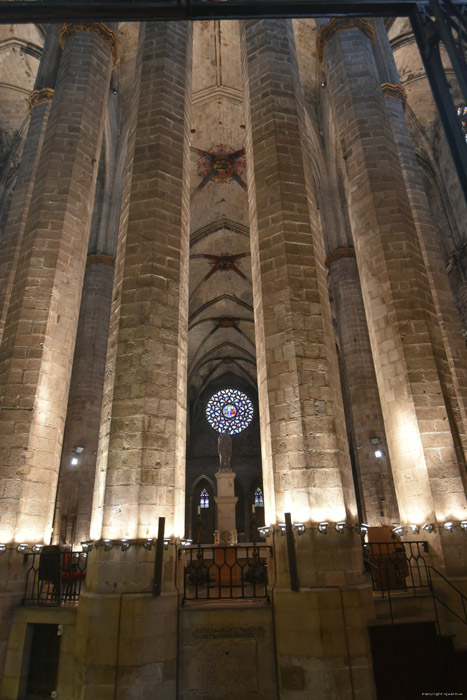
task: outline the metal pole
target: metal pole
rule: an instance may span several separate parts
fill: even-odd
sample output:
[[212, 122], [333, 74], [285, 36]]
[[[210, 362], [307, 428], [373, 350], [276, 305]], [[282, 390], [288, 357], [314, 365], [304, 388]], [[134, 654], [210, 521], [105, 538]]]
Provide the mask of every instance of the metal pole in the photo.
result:
[[164, 547], [165, 517], [159, 517], [158, 522], [158, 531], [155, 554], [154, 573], [154, 579], [153, 596], [158, 596], [161, 594], [162, 586], [163, 553]]
[[299, 592], [299, 585], [296, 556], [295, 543], [290, 513], [285, 513], [286, 539], [288, 558], [290, 582], [290, 587], [292, 591]]

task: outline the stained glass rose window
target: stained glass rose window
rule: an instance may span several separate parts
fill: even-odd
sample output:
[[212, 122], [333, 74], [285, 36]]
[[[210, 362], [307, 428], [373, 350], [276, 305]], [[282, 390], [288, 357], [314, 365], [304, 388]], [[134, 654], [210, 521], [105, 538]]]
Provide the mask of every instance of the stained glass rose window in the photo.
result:
[[253, 417], [253, 404], [246, 394], [238, 390], [229, 388], [220, 390], [209, 399], [206, 409], [206, 416], [208, 421], [213, 428], [220, 433], [227, 432], [231, 435], [236, 434], [246, 429], [249, 425]]

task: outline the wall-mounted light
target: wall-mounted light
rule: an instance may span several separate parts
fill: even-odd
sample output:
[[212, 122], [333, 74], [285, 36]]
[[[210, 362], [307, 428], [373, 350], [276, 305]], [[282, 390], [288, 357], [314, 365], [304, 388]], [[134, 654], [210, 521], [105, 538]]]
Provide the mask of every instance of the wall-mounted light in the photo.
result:
[[395, 535], [402, 536], [406, 534], [407, 530], [406, 526], [400, 525], [392, 529], [392, 531]]
[[5, 552], [6, 550], [6, 544], [2, 543], [0, 543], [0, 554]]
[[335, 524], [335, 528], [338, 533], [343, 534], [345, 529], [346, 524], [345, 521], [340, 521]]
[[329, 522], [320, 522], [318, 525], [318, 531], [325, 535], [327, 534]]
[[32, 551], [35, 553], [40, 553], [43, 548], [44, 545], [39, 543], [32, 545]]
[[77, 454], [81, 454], [83, 453], [85, 449], [84, 446], [80, 445], [75, 445], [75, 446], [72, 451]]
[[444, 529], [451, 533], [452, 533], [454, 525], [452, 521], [448, 521], [444, 523]]
[[17, 547], [17, 551], [20, 553], [24, 553], [28, 546], [28, 544], [26, 543], [19, 543]]
[[109, 539], [104, 539], [103, 541], [104, 547], [104, 551], [109, 551], [111, 550], [113, 546], [113, 542]]
[[281, 535], [285, 535], [286, 531], [286, 527], [285, 523], [280, 523], [278, 524], [279, 530]]
[[460, 522], [460, 526], [462, 530], [467, 531], [467, 520], [464, 520]]
[[88, 552], [92, 551], [94, 543], [92, 540], [87, 540], [89, 541], [85, 541], [81, 542], [81, 544], [83, 552]]
[[193, 540], [191, 539], [181, 539], [180, 541], [180, 545], [184, 547], [186, 546], [190, 546], [192, 544]]
[[302, 523], [295, 523], [293, 524], [293, 528], [297, 533], [297, 535], [301, 535], [305, 532], [306, 528], [304, 524]]
[[382, 443], [382, 439], [378, 437], [374, 436], [373, 436], [369, 438], [372, 445], [381, 445]]
[[152, 538], [147, 538], [144, 543], [144, 547], [148, 550], [151, 550], [152, 546], [153, 540]]
[[171, 538], [164, 538], [164, 549], [168, 549], [168, 546], [171, 542]]
[[409, 527], [412, 533], [413, 534], [417, 534], [419, 531], [419, 526], [416, 524], [410, 524]]
[[122, 538], [121, 541], [121, 551], [127, 551], [130, 547], [130, 543], [127, 538]]
[[72, 457], [70, 460], [70, 464], [73, 466], [77, 466], [79, 461], [77, 457]]
[[364, 523], [360, 523], [355, 526], [355, 529], [357, 533], [363, 536], [365, 536], [368, 532], [370, 528], [369, 524]]
[[434, 526], [430, 523], [426, 523], [422, 526], [422, 530], [429, 534], [430, 534], [433, 532], [434, 528]]
[[374, 452], [375, 457], [378, 459], [380, 459], [385, 456], [385, 451], [380, 448], [377, 448]]
[[267, 537], [271, 535], [272, 531], [272, 527], [270, 526], [262, 526], [257, 528], [258, 531], [262, 537]]

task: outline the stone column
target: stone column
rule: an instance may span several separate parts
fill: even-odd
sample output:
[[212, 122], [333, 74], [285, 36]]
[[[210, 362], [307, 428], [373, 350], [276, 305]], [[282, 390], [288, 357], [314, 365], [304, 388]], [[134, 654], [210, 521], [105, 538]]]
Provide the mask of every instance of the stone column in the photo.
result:
[[0, 457], [3, 469], [0, 487], [0, 542], [9, 543], [9, 549], [0, 562], [2, 579], [1, 630], [6, 639], [10, 610], [23, 594], [20, 557], [15, 550], [14, 542], [49, 542], [50, 538], [63, 431], [91, 216], [94, 186], [112, 63], [112, 50], [108, 42], [115, 42], [115, 35], [102, 25], [74, 25], [62, 34], [64, 48], [58, 72], [54, 96], [38, 161], [34, 186], [22, 237], [0, 353]]
[[[276, 578], [274, 597], [280, 694], [284, 698], [292, 688], [297, 699], [322, 695], [323, 686], [333, 698], [348, 697], [348, 669], [359, 657], [360, 691], [364, 697], [373, 697], [369, 644], [363, 619], [352, 621], [349, 637], [345, 613], [351, 597], [340, 597], [338, 586], [346, 586], [367, 611], [371, 609], [370, 590], [364, 586], [359, 538], [347, 527], [342, 535], [336, 532], [334, 522], [347, 519], [348, 524], [356, 518], [356, 508], [347, 443], [319, 220], [313, 192], [305, 167], [304, 106], [298, 75], [291, 23], [283, 20], [253, 20], [244, 23], [242, 34], [245, 89], [246, 150], [249, 167], [248, 183], [256, 340], [266, 516], [266, 524], [284, 521], [284, 512], [291, 512], [293, 521], [306, 523], [307, 531], [296, 539], [298, 574], [301, 593], [291, 593], [284, 538], [275, 536]], [[316, 530], [318, 521], [329, 521], [329, 532], [326, 536]], [[341, 683], [345, 673], [347, 688]]]
[[79, 546], [82, 541], [89, 540], [100, 419], [113, 282], [114, 257], [110, 255], [89, 254], [87, 258], [76, 341], [61, 462], [54, 527], [54, 541]]
[[[465, 496], [456, 449], [450, 428], [436, 346], [432, 330], [438, 320], [402, 170], [371, 47], [374, 31], [370, 24], [362, 19], [345, 20], [335, 19], [324, 26], [318, 35], [318, 54], [324, 55], [328, 86], [345, 164], [347, 188], [356, 254], [376, 371], [399, 507], [403, 522], [420, 524], [436, 520], [463, 519], [467, 514]], [[453, 566], [465, 564], [457, 542], [451, 538], [448, 558]]]
[[[385, 432], [364, 309], [354, 248], [338, 248], [327, 256], [326, 263], [329, 269], [330, 283], [333, 296], [344, 381], [348, 400], [348, 412], [347, 421], [352, 435], [353, 449], [363, 520], [372, 526], [397, 525], [399, 518], [386, 442]], [[379, 458], [374, 455], [378, 447], [384, 454]], [[371, 438], [382, 440], [380, 445], [371, 443]]]
[[5, 234], [0, 245], [0, 344], [3, 333], [10, 295], [32, 194], [40, 155], [53, 95], [57, 71], [61, 50], [58, 38], [59, 26], [49, 25], [35, 84], [35, 88], [29, 98], [30, 121], [5, 229]]

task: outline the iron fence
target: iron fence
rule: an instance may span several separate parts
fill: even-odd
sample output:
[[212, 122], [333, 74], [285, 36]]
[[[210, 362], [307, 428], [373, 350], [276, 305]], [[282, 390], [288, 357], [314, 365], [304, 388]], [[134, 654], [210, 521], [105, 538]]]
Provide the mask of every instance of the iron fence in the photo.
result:
[[28, 566], [23, 604], [30, 604], [56, 606], [66, 603], [78, 601], [86, 577], [87, 557], [87, 552], [74, 552], [70, 549], [61, 550], [58, 546], [44, 547], [40, 553], [24, 553], [24, 563]]
[[253, 598], [269, 600], [267, 587], [268, 581], [268, 562], [272, 556], [272, 547], [264, 545], [235, 545], [237, 546], [186, 547], [179, 549], [179, 557], [184, 559], [184, 589], [183, 604], [188, 600], [249, 599]]
[[428, 552], [428, 544], [424, 541], [395, 541], [393, 542], [372, 542], [363, 544], [364, 558], [370, 572], [374, 591], [380, 591], [383, 596], [386, 591], [405, 590], [412, 590], [415, 594], [417, 589], [430, 587], [428, 565], [425, 556]]

